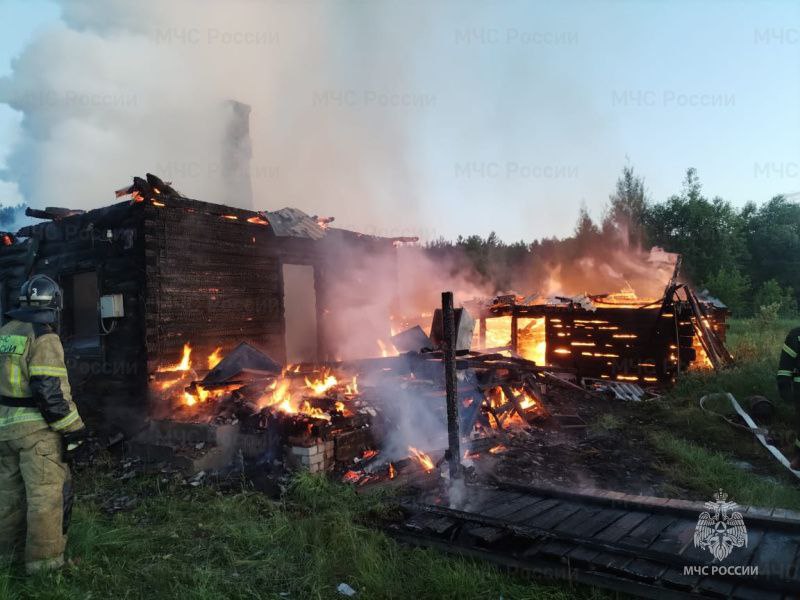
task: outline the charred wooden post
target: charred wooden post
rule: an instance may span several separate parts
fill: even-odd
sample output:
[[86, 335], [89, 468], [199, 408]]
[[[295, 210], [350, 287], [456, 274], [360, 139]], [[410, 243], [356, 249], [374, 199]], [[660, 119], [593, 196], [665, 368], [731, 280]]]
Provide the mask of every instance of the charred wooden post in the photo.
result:
[[442, 292], [442, 301], [443, 342], [444, 358], [447, 416], [449, 451], [449, 471], [451, 480], [460, 477], [460, 428], [457, 386], [455, 312], [452, 292]]
[[486, 338], [487, 330], [486, 317], [481, 315], [479, 322], [479, 348], [486, 348]]
[[518, 354], [518, 319], [517, 312], [514, 306], [512, 306], [511, 329], [511, 335], [510, 339], [511, 349], [514, 354]]

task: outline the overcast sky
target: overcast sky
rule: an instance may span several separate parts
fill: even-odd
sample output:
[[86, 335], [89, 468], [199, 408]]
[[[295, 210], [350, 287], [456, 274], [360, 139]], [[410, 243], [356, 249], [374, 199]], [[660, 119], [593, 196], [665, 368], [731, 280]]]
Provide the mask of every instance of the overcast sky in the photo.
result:
[[[496, 231], [506, 241], [565, 235], [571, 231], [582, 202], [597, 217], [627, 160], [642, 174], [653, 199], [661, 200], [678, 190], [686, 167], [697, 167], [705, 192], [740, 204], [800, 191], [800, 2], [548, 2], [485, 0], [434, 3], [351, 0], [262, 0], [282, 14], [277, 21], [198, 30], [181, 43], [220, 46], [221, 71], [264, 58], [264, 70], [246, 75], [254, 82], [276, 73], [283, 95], [248, 94], [247, 84], [235, 86], [237, 98], [252, 104], [256, 201], [259, 208], [276, 209], [290, 204], [310, 213], [336, 215], [340, 224], [361, 230], [431, 237]], [[69, 120], [91, 119], [74, 113], [49, 115], [48, 127], [22, 128], [23, 113], [0, 103], [0, 163], [35, 172], [25, 179], [9, 168], [0, 181], [0, 203], [24, 199], [33, 205], [100, 206], [114, 201], [112, 192], [148, 166], [129, 159], [102, 164], [114, 145], [82, 146], [104, 172], [93, 187], [74, 189], [82, 198], [52, 198], [54, 188], [70, 195], [69, 173], [45, 153], [69, 153], [59, 144]], [[82, 68], [89, 79], [107, 77], [90, 57], [64, 44], [48, 51], [47, 41], [54, 31], [78, 36], [94, 26], [110, 44], [119, 24], [101, 23], [106, 6], [117, 5], [115, 15], [124, 14], [117, 0], [60, 2], [75, 12], [62, 18], [63, 6], [41, 0], [0, 0], [0, 76], [15, 85], [23, 80], [14, 63], [34, 43], [46, 61], [27, 60], [27, 70]], [[178, 189], [212, 202], [201, 185], [169, 173]], [[59, 187], [42, 187], [34, 181], [40, 175], [59, 179]], [[134, 112], [149, 106], [145, 97], [129, 107]], [[297, 49], [317, 45], [313, 59]], [[113, 136], [114, 120], [105, 120], [103, 131]], [[314, 126], [282, 129], [287, 122]], [[293, 131], [305, 141], [290, 140]], [[339, 79], [322, 78], [329, 71]]]

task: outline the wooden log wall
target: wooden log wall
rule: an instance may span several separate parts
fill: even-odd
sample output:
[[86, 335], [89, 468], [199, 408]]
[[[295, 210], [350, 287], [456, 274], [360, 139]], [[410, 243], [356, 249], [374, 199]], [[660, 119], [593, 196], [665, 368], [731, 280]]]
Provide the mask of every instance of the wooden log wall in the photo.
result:
[[185, 343], [192, 345], [192, 366], [199, 371], [207, 370], [207, 356], [217, 348], [222, 348], [223, 354], [245, 341], [266, 352], [276, 361], [283, 362], [285, 358], [283, 292], [281, 268], [280, 242], [266, 225], [246, 222], [257, 213], [185, 199], [169, 198], [163, 207], [149, 205], [144, 207], [145, 266], [147, 294], [145, 323], [148, 369], [151, 373], [160, 366], [179, 363]]
[[581, 376], [644, 383], [655, 383], [671, 375], [677, 368], [677, 355], [675, 351], [675, 334], [672, 314], [659, 315], [660, 307], [644, 309], [614, 308], [599, 308], [595, 311], [575, 310], [554, 311], [546, 320], [547, 364], [574, 367]]
[[[574, 369], [582, 376], [648, 384], [669, 382], [679, 373], [686, 370], [698, 359], [689, 306], [684, 302], [674, 302], [662, 314], [660, 306], [644, 308], [600, 308], [590, 311], [575, 307], [542, 305], [528, 306], [510, 306], [493, 309], [492, 316], [515, 315], [519, 318], [545, 318], [546, 364]], [[726, 311], [715, 311], [710, 318], [714, 329], [724, 334]]]
[[[84, 417], [99, 425], [134, 430], [142, 419], [147, 377], [145, 362], [143, 327], [144, 301], [143, 241], [140, 236], [142, 211], [125, 202], [53, 222], [40, 223], [26, 230], [32, 237], [12, 247], [0, 249], [0, 280], [3, 290], [3, 310], [16, 306], [20, 284], [27, 278], [27, 265], [31, 266], [31, 272], [50, 275], [63, 286], [73, 274], [96, 271], [99, 295], [122, 293], [125, 317], [118, 320], [108, 335], [101, 334], [99, 349], [76, 348], [64, 330], [62, 337], [69, 377], [75, 399]], [[33, 248], [38, 242], [38, 250], [34, 255]], [[71, 309], [65, 306], [65, 313]]]

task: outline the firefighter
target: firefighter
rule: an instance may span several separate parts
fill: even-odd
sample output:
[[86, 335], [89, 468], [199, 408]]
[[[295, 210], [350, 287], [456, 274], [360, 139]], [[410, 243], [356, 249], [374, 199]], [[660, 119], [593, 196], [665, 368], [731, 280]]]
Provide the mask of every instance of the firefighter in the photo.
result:
[[777, 373], [777, 384], [781, 397], [784, 401], [793, 403], [795, 410], [795, 437], [793, 445], [791, 465], [792, 469], [800, 469], [800, 327], [791, 330], [788, 334], [783, 345], [779, 361], [779, 369]]
[[54, 280], [44, 275], [35, 275], [23, 284], [20, 295], [20, 307], [7, 313], [12, 320], [0, 328], [0, 554], [7, 560], [24, 559], [27, 573], [56, 569], [62, 566], [72, 496], [68, 465], [64, 461], [83, 444], [85, 428], [71, 397], [62, 344], [54, 329], [62, 304], [61, 290]]

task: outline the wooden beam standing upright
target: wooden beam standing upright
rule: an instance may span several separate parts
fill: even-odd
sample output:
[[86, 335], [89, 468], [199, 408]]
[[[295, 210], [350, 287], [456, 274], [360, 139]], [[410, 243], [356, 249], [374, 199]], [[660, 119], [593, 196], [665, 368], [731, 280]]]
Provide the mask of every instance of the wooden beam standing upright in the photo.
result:
[[449, 470], [451, 481], [460, 477], [461, 466], [460, 461], [461, 454], [460, 449], [460, 430], [459, 407], [457, 389], [456, 351], [456, 335], [454, 301], [452, 292], [442, 292], [443, 341], [448, 435], [449, 449]]

